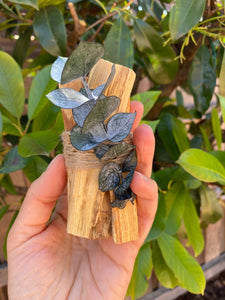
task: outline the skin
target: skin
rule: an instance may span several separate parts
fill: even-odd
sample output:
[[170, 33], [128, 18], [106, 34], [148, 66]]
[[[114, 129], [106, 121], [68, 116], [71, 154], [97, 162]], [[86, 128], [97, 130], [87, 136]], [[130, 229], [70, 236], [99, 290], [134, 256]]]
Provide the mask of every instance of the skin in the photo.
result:
[[[49, 300], [62, 300], [66, 299], [81, 300], [103, 300], [121, 300], [125, 297], [131, 276], [136, 256], [152, 225], [157, 207], [157, 184], [150, 179], [155, 142], [152, 130], [146, 124], [138, 127], [143, 111], [142, 105], [137, 102], [131, 102], [131, 112], [138, 111], [133, 128], [133, 142], [136, 146], [138, 163], [131, 185], [132, 190], [137, 196], [139, 231], [139, 237], [137, 241], [116, 245], [111, 238], [100, 240], [89, 240], [69, 235], [66, 231], [67, 209], [67, 200], [66, 189], [67, 175], [64, 163], [64, 158], [62, 154], [55, 158], [40, 178], [33, 182], [25, 198], [18, 216], [9, 234], [7, 247], [8, 255], [8, 292], [10, 300], [24, 300], [28, 299]], [[56, 208], [49, 223], [48, 221], [56, 204]]]

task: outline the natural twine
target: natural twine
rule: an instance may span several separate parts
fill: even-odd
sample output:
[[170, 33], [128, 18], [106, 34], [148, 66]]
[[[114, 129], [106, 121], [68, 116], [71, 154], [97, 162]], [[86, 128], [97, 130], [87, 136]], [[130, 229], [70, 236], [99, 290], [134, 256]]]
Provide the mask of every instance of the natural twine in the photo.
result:
[[[124, 163], [125, 158], [130, 154], [130, 150], [126, 152], [114, 159], [106, 160], [99, 160], [96, 156], [93, 149], [86, 151], [79, 151], [75, 148], [73, 146], [71, 143], [70, 138], [70, 131], [66, 131], [62, 133], [62, 138], [64, 149], [64, 154], [66, 167], [70, 169], [87, 169], [102, 168], [106, 163], [110, 162], [114, 162], [118, 164]], [[131, 133], [123, 140], [129, 144], [133, 144], [132, 143], [133, 134]], [[106, 142], [110, 144], [114, 144], [116, 143]]]

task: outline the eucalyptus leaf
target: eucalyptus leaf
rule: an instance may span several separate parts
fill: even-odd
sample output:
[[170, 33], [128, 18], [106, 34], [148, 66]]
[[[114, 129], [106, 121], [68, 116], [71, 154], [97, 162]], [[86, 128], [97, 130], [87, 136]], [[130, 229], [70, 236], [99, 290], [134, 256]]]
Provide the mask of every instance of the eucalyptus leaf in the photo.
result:
[[106, 83], [104, 84], [104, 88], [99, 96], [100, 98], [101, 94], [102, 94], [104, 93], [112, 81], [115, 75], [115, 70], [116, 72], [115, 68], [115, 64], [113, 64], [111, 70], [109, 77], [107, 79]]
[[99, 177], [99, 189], [103, 192], [109, 191], [112, 190], [117, 187], [120, 182], [120, 179], [122, 171], [120, 166], [116, 163], [114, 162], [110, 162], [103, 166], [103, 167], [100, 172]]
[[105, 84], [104, 84], [102, 85], [101, 85], [94, 89], [91, 94], [93, 98], [94, 99], [98, 99], [101, 94], [102, 94], [105, 87]]
[[125, 160], [123, 164], [123, 167], [122, 168], [123, 172], [129, 172], [134, 171], [137, 165], [137, 155], [135, 149], [134, 152], [133, 150]]
[[126, 138], [131, 130], [132, 126], [136, 116], [136, 112], [134, 113], [118, 113], [112, 116], [110, 119], [107, 124], [107, 131], [110, 141], [115, 142], [119, 142]]
[[108, 151], [111, 146], [110, 144], [106, 144], [102, 143], [98, 145], [94, 148], [94, 150], [95, 154], [98, 159], [101, 159], [104, 154]]
[[102, 45], [97, 43], [93, 43], [81, 42], [80, 43], [77, 47], [72, 53], [68, 59], [63, 70], [61, 81], [62, 84], [64, 84], [72, 81], [81, 77], [85, 77], [89, 72], [92, 68], [103, 55], [104, 53], [104, 49]]
[[[133, 197], [133, 193], [130, 187], [131, 182], [133, 178], [134, 172], [135, 171], [128, 173], [128, 174], [123, 180], [121, 184], [115, 187], [114, 192], [115, 196], [120, 200], [124, 200], [131, 199]], [[131, 201], [132, 203], [132, 200]]]
[[90, 132], [84, 133], [82, 133], [82, 128], [77, 125], [75, 125], [70, 132], [70, 139], [71, 143], [77, 150], [82, 151], [86, 151], [91, 149], [95, 147], [99, 142], [96, 141], [96, 140]]
[[87, 98], [80, 93], [70, 88], [62, 88], [53, 91], [46, 95], [47, 98], [54, 104], [62, 108], [68, 109], [72, 109], [78, 107], [87, 101], [88, 101], [88, 98]]
[[78, 126], [83, 127], [84, 122], [88, 115], [95, 105], [96, 104], [96, 100], [90, 100], [75, 108], [72, 109], [73, 117], [75, 121], [78, 125]]
[[127, 203], [129, 200], [129, 199], [122, 200], [116, 199], [110, 203], [110, 204], [112, 208], [118, 207], [117, 208], [121, 209], [125, 208]]
[[122, 154], [130, 151], [134, 149], [136, 147], [134, 146], [129, 144], [124, 141], [121, 142], [121, 143], [114, 145], [111, 146], [103, 155], [101, 159], [104, 160], [112, 159], [116, 158]]
[[61, 82], [61, 78], [63, 70], [64, 67], [66, 62], [68, 59], [67, 57], [63, 57], [59, 56], [52, 65], [51, 69], [51, 73], [50, 73], [53, 80], [54, 80], [59, 83]]

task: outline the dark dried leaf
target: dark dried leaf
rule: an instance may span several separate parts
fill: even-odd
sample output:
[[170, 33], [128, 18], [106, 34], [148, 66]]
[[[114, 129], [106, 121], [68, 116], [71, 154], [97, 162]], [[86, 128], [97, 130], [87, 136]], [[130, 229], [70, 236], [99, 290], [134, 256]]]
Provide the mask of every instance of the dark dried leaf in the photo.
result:
[[81, 77], [85, 77], [89, 72], [92, 68], [103, 55], [104, 53], [104, 49], [102, 45], [97, 43], [93, 43], [81, 42], [78, 46], [72, 53], [68, 59], [63, 70], [61, 81], [62, 84], [64, 84], [72, 81]]
[[119, 113], [112, 116], [107, 125], [107, 131], [110, 141], [115, 142], [119, 142], [126, 138], [129, 133], [131, 129], [136, 116], [136, 112], [134, 113]]
[[115, 187], [117, 187], [120, 182], [121, 171], [121, 167], [116, 163], [115, 162], [111, 162], [102, 167], [99, 176], [99, 189], [103, 192], [109, 191], [115, 189]]
[[96, 100], [90, 100], [86, 102], [78, 107], [73, 109], [72, 111], [73, 113], [73, 117], [76, 123], [81, 127], [83, 127], [83, 124], [88, 115], [95, 105], [96, 104]]
[[114, 201], [110, 203], [111, 207], [115, 208], [116, 207], [120, 209], [121, 209], [125, 208], [127, 203], [129, 200], [130, 199], [123, 200], [115, 199]]
[[106, 153], [111, 146], [112, 145], [102, 143], [98, 145], [94, 148], [94, 150], [95, 154], [98, 159], [101, 159], [104, 154]]
[[77, 150], [81, 151], [85, 151], [89, 150], [93, 148], [98, 144], [93, 137], [94, 136], [90, 133], [85, 133], [84, 135], [81, 131], [81, 127], [80, 127], [77, 125], [75, 125], [70, 132], [70, 137], [71, 143]]
[[132, 189], [131, 191], [130, 186], [133, 176], [134, 172], [130, 172], [125, 178], [122, 183], [115, 188], [114, 191], [115, 196], [120, 200], [124, 200], [132, 198], [133, 194]]
[[57, 106], [62, 107], [60, 108], [70, 109], [78, 107], [87, 101], [88, 101], [88, 98], [87, 98], [80, 93], [72, 89], [68, 88], [61, 88], [63, 89], [58, 89], [53, 91], [46, 95], [46, 96], [51, 102]]
[[102, 156], [102, 160], [105, 160], [112, 159], [116, 158], [122, 154], [127, 152], [130, 151], [135, 148], [135, 146], [128, 144], [124, 141], [121, 142], [121, 143], [111, 146], [106, 153]]
[[124, 162], [123, 167], [123, 172], [129, 172], [134, 171], [137, 165], [137, 157], [136, 152], [135, 150], [131, 152], [129, 156], [128, 156]]
[[98, 97], [100, 98], [101, 94], [103, 94], [110, 84], [112, 80], [115, 75], [115, 64], [113, 64], [111, 70], [111, 72], [105, 84], [104, 83], [104, 87], [103, 89], [99, 95]]
[[61, 78], [63, 69], [68, 58], [67, 57], [63, 57], [59, 56], [52, 65], [51, 70], [50, 76], [51, 74], [52, 79], [59, 83], [61, 82]]

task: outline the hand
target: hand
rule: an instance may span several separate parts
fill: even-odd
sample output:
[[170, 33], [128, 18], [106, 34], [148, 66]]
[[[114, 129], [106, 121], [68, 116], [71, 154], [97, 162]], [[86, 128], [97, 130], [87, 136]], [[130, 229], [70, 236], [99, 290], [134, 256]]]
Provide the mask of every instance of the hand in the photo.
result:
[[[112, 238], [100, 240], [88, 240], [67, 234], [66, 230], [67, 208], [66, 186], [67, 178], [63, 155], [57, 156], [40, 178], [33, 182], [26, 196], [17, 218], [8, 236], [8, 292], [10, 300], [24, 300], [28, 299], [49, 300], [62, 300], [66, 299], [81, 300], [103, 300], [120, 300], [124, 299], [131, 276], [136, 256], [150, 229], [154, 219], [157, 207], [157, 184], [150, 179], [154, 148], [154, 136], [151, 129], [145, 125], [137, 126], [141, 118], [143, 107], [139, 102], [132, 102], [131, 111], [137, 111], [137, 116], [133, 127], [134, 131], [133, 141], [137, 148], [138, 164], [131, 185], [132, 190], [137, 196], [139, 231], [139, 240], [118, 245], [113, 242]], [[51, 218], [52, 211], [56, 204], [55, 210]]]

